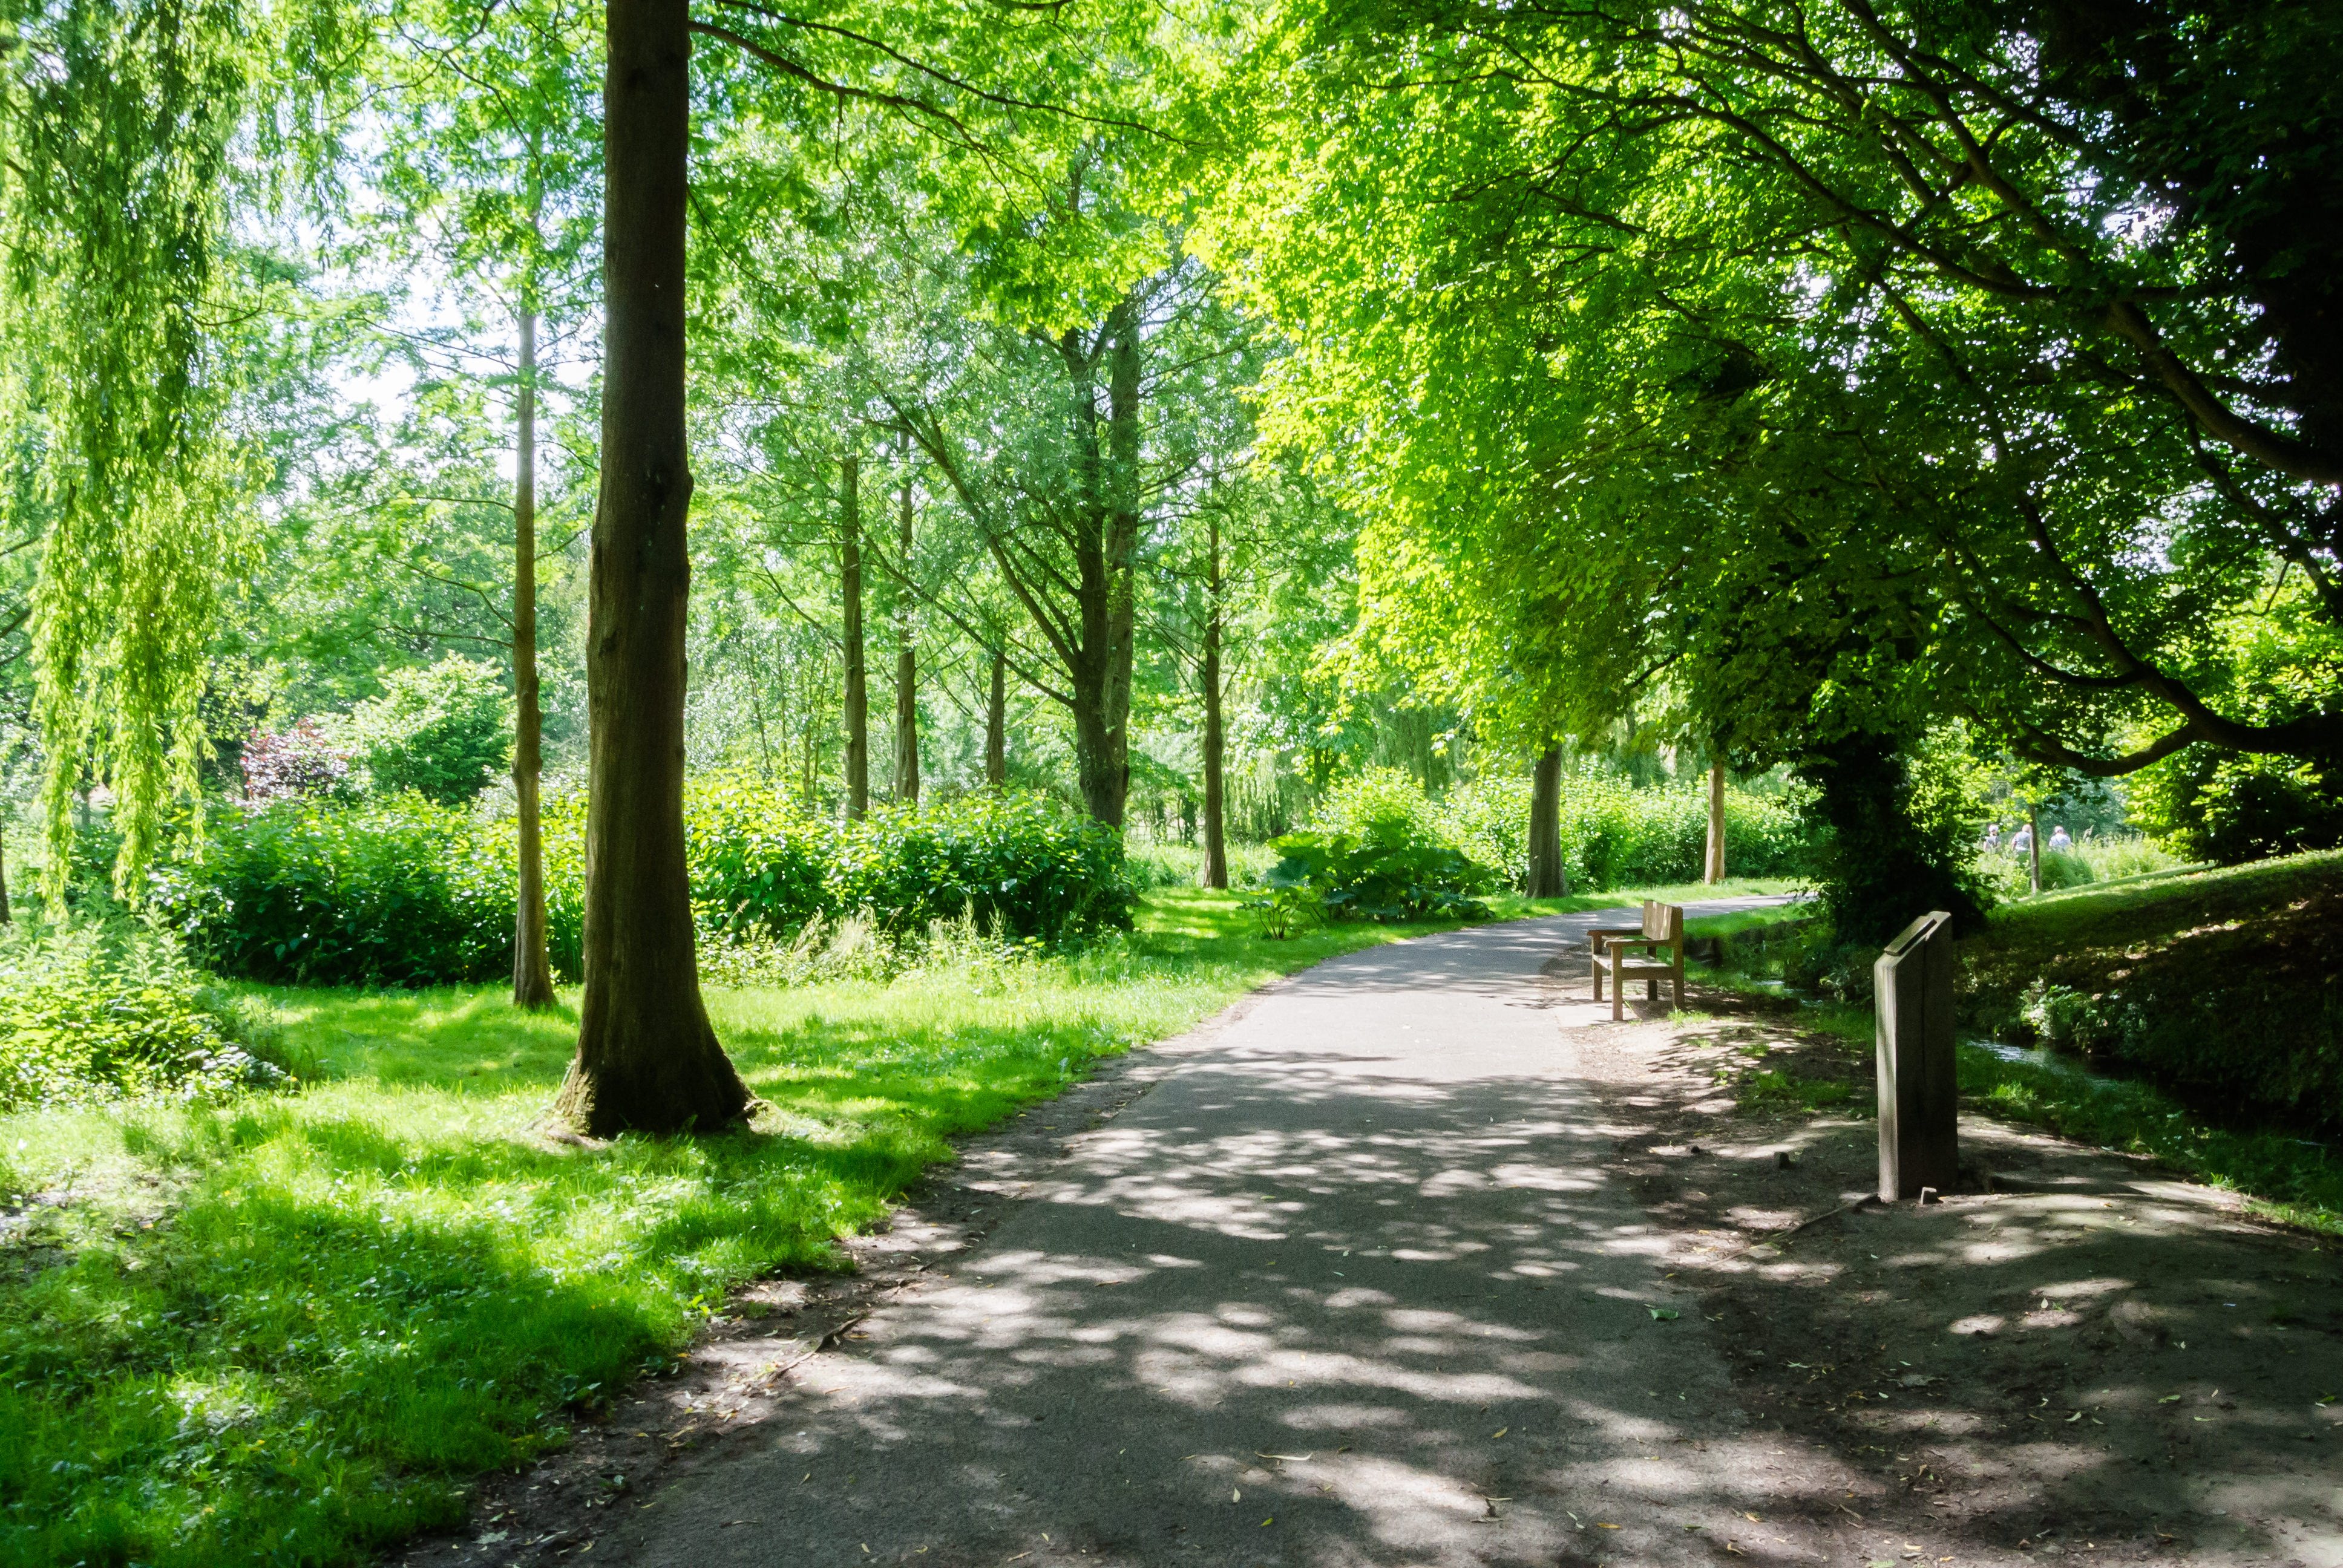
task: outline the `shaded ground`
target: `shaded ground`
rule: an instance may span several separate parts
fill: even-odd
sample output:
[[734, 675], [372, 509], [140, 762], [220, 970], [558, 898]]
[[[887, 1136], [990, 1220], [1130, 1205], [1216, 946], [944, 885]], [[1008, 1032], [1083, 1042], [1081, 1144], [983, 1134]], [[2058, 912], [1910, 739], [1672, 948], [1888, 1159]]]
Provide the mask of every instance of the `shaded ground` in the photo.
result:
[[566, 1457], [510, 1483], [464, 1537], [417, 1543], [408, 1562], [767, 1563], [1471, 1564], [1728, 1562], [2343, 1562], [2343, 1332], [2335, 1254], [2246, 1219], [2221, 1196], [2059, 1141], [1972, 1121], [1964, 1139], [2007, 1191], [1954, 1195], [1938, 1207], [1835, 1211], [1872, 1182], [1872, 1126], [1851, 1114], [1846, 1048], [1750, 1014], [1672, 1023], [1648, 1004], [1625, 1026], [1540, 970], [1591, 916], [1482, 929], [1332, 961], [989, 1138], [869, 1250], [862, 1280], [767, 1285], [691, 1361]]

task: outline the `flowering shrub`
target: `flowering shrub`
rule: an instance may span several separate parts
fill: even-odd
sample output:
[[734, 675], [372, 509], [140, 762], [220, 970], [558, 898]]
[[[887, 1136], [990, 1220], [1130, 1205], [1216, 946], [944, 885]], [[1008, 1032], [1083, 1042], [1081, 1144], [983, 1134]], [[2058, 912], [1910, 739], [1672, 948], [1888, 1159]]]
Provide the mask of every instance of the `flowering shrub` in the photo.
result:
[[352, 788], [350, 752], [321, 729], [313, 719], [305, 718], [285, 731], [273, 733], [257, 728], [247, 739], [242, 751], [241, 765], [246, 801], [261, 805], [317, 794], [339, 794]]

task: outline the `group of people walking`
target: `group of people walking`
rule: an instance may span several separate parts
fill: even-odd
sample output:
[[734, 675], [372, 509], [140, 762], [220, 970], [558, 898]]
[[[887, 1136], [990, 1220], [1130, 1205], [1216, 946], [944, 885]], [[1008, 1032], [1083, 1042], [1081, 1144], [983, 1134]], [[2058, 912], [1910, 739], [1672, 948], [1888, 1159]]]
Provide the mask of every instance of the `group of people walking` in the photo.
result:
[[[2032, 823], [2021, 823], [2005, 846], [2000, 824], [1996, 822], [1988, 827], [1984, 846], [1988, 852], [2004, 851], [2016, 855], [2026, 855], [2032, 851], [2034, 845], [2034, 829]], [[2073, 851], [2074, 842], [2064, 825], [2056, 825], [2043, 847], [2046, 851], [2056, 853]]]

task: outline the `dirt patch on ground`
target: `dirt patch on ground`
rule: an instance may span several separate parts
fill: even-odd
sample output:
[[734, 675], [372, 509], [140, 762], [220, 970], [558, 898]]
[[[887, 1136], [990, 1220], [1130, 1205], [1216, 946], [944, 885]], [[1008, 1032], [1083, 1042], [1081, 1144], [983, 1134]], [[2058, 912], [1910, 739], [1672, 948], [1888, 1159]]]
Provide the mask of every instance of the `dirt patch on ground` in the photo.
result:
[[1871, 1063], [1838, 1039], [1800, 1033], [1785, 1014], [1694, 992], [1709, 1018], [1592, 1027], [1574, 1030], [1583, 1070], [1598, 1081], [1619, 1127], [1619, 1160], [1661, 1224], [1681, 1278], [1704, 1285], [1704, 1311], [1727, 1339], [1738, 1392], [1760, 1422], [1829, 1452], [1868, 1480], [1845, 1501], [1870, 1562], [2077, 1557], [2091, 1562], [2343, 1563], [2343, 1256], [2317, 1240], [2251, 1219], [2231, 1195], [2179, 1181], [2145, 1162], [1965, 1114], [1961, 1126], [1967, 1189], [1928, 1206], [1876, 1203], [1876, 1127], [1865, 1112]]

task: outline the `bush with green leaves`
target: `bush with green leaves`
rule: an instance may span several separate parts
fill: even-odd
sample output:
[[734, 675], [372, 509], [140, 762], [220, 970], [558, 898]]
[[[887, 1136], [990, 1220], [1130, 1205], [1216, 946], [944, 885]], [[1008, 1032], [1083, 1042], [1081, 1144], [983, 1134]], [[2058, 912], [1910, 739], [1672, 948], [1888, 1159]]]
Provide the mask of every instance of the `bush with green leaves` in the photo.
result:
[[890, 930], [918, 930], [971, 910], [980, 924], [1014, 937], [1060, 937], [1130, 926], [1135, 890], [1125, 868], [1121, 834], [1038, 793], [981, 793], [913, 808], [880, 809], [836, 835], [826, 880], [827, 907], [835, 913], [868, 909]]
[[[1641, 787], [1590, 760], [1563, 773], [1558, 818], [1564, 865], [1574, 893], [1684, 882], [1699, 879], [1704, 861], [1708, 804], [1704, 780]], [[1494, 778], [1459, 786], [1431, 809], [1444, 840], [1513, 886], [1525, 879], [1532, 789], [1527, 779]], [[1759, 792], [1728, 785], [1725, 800], [1728, 873], [1736, 877], [1787, 877], [1804, 874], [1812, 859], [1808, 831], [1799, 819], [1799, 795]]]
[[[157, 873], [156, 898], [198, 959], [221, 973], [282, 983], [415, 986], [491, 980], [511, 971], [516, 900], [512, 823], [408, 795], [343, 804], [314, 798], [216, 818], [206, 853]], [[916, 933], [966, 914], [1005, 938], [1048, 940], [1128, 925], [1135, 892], [1124, 869], [1119, 835], [1039, 795], [978, 796], [880, 812], [845, 827], [810, 817], [789, 798], [753, 779], [725, 776], [694, 780], [686, 795], [687, 858], [694, 907], [704, 941], [713, 947], [790, 943], [813, 919], [839, 921], [865, 911], [888, 934]], [[549, 950], [557, 975], [575, 980], [581, 960], [586, 800], [575, 794], [550, 803], [544, 818]]]
[[433, 666], [392, 672], [381, 696], [360, 703], [339, 724], [337, 740], [360, 762], [374, 790], [387, 795], [409, 790], [440, 805], [457, 805], [474, 799], [510, 765], [514, 708], [497, 666], [450, 654]]
[[121, 920], [11, 927], [0, 940], [0, 1113], [157, 1098], [193, 1100], [290, 1084], [295, 1075], [276, 1032], [246, 1007], [215, 989], [190, 965], [168, 934]]
[[1403, 775], [1392, 770], [1373, 770], [1343, 783], [1329, 795], [1309, 828], [1272, 840], [1282, 858], [1268, 875], [1272, 918], [1295, 901], [1291, 895], [1303, 892], [1328, 919], [1388, 921], [1476, 916], [1487, 911], [1473, 895], [1493, 888], [1498, 875], [1455, 846], [1438, 809]]
[[183, 935], [192, 958], [221, 974], [279, 983], [416, 986], [487, 980], [510, 971], [516, 904], [510, 828], [409, 794], [347, 804], [315, 798], [286, 801], [249, 813], [222, 813], [215, 820], [203, 855], [157, 872], [156, 906]]

